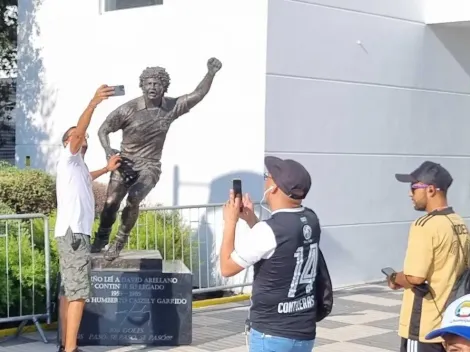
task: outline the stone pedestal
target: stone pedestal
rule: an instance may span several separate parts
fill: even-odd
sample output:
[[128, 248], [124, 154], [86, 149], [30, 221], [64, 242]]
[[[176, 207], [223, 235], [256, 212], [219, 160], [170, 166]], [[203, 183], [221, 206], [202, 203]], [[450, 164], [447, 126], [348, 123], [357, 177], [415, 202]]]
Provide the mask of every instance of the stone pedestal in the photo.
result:
[[162, 261], [159, 251], [123, 251], [118, 259], [110, 263], [104, 260], [101, 254], [93, 256], [91, 278], [92, 294], [86, 305], [79, 332], [78, 346], [96, 345], [111, 346], [120, 346], [136, 344], [164, 346], [187, 345], [192, 342], [192, 275], [188, 268], [180, 261]]
[[112, 261], [105, 260], [102, 254], [92, 254], [92, 270], [112, 270], [119, 269], [142, 270], [161, 271], [163, 262], [161, 254], [158, 250], [152, 251], [143, 251], [133, 250], [131, 251], [123, 251], [118, 258]]

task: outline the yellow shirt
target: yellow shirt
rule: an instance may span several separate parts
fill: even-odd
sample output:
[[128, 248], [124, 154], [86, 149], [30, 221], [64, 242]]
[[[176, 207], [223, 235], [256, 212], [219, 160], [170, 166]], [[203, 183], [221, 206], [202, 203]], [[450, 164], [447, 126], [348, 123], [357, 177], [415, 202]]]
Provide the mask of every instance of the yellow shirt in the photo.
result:
[[463, 219], [450, 208], [432, 212], [418, 219], [411, 225], [403, 271], [405, 275], [425, 278], [432, 291], [423, 297], [414, 293], [412, 289], [405, 289], [401, 310], [398, 336], [409, 339], [432, 343], [441, 342], [443, 339], [425, 340], [425, 336], [433, 330], [440, 327], [445, 304], [456, 280], [465, 269], [465, 260], [468, 260], [468, 249], [470, 244], [467, 227]]

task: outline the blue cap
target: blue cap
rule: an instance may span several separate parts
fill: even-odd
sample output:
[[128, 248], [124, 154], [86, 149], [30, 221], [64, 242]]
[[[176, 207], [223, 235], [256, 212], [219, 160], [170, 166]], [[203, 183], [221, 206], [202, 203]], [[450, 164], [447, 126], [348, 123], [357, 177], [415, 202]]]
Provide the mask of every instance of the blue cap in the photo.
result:
[[425, 338], [429, 340], [448, 334], [452, 334], [457, 335], [467, 340], [470, 340], [470, 295], [465, 295], [451, 303], [447, 308], [444, 314], [440, 328], [429, 333]]

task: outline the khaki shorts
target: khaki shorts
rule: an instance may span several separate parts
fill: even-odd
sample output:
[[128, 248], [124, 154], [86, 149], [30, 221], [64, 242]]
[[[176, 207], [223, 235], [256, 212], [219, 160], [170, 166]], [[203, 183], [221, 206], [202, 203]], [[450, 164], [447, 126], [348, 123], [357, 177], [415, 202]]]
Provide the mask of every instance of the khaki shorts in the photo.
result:
[[90, 279], [91, 270], [90, 243], [90, 236], [78, 233], [73, 233], [69, 228], [65, 236], [59, 237], [57, 239], [58, 248], [61, 279], [60, 295], [65, 296], [68, 301], [85, 300], [89, 298], [91, 286]]

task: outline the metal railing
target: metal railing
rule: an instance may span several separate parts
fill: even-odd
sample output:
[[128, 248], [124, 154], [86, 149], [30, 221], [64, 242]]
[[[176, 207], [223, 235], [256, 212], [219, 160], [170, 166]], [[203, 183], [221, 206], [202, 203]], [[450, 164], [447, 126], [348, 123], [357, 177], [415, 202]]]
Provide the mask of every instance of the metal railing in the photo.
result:
[[0, 266], [4, 268], [0, 272], [0, 324], [21, 322], [17, 328], [16, 337], [20, 334], [27, 322], [33, 321], [44, 342], [48, 342], [39, 323], [41, 320], [51, 322], [50, 250], [49, 235], [49, 219], [43, 214], [24, 214], [22, 215], [0, 215]]
[[[139, 218], [131, 234], [128, 244], [128, 249], [143, 250], [159, 250], [164, 260], [182, 260], [193, 274], [193, 293], [198, 294], [237, 288], [243, 288], [252, 284], [248, 280], [250, 271], [246, 270], [233, 278], [225, 279], [220, 275], [218, 260], [218, 254], [222, 238], [223, 228], [223, 219], [222, 208], [225, 203], [215, 204], [141, 208]], [[254, 211], [260, 219], [264, 219], [268, 213], [256, 202]], [[244, 231], [245, 224], [241, 221], [236, 231]]]

